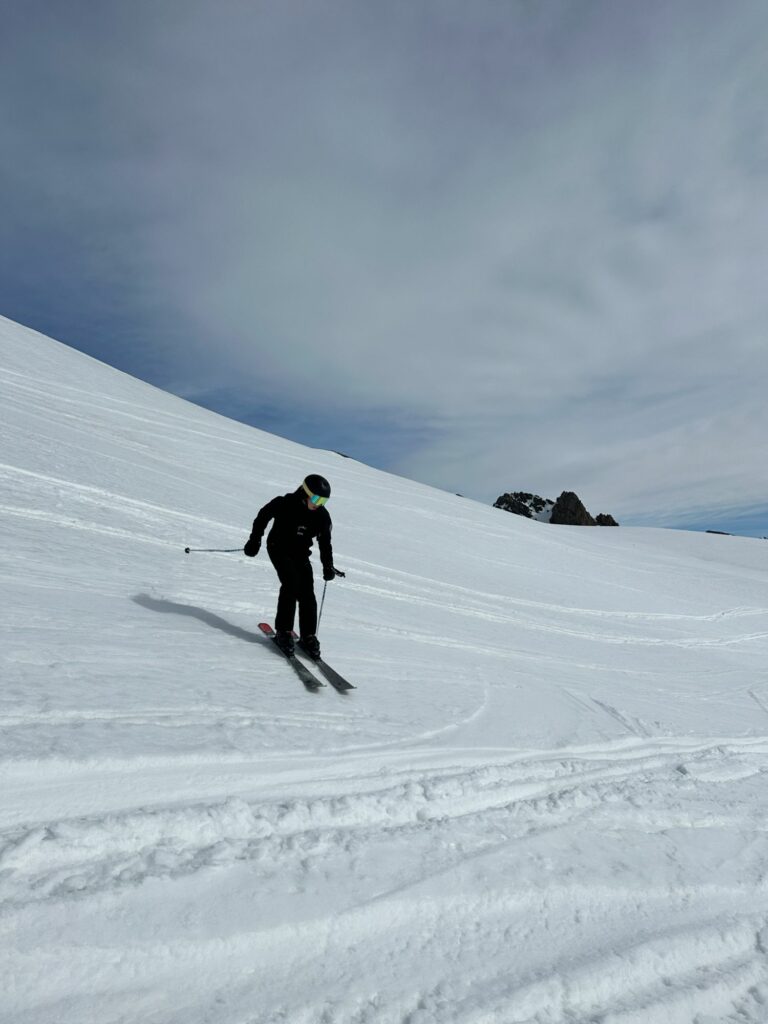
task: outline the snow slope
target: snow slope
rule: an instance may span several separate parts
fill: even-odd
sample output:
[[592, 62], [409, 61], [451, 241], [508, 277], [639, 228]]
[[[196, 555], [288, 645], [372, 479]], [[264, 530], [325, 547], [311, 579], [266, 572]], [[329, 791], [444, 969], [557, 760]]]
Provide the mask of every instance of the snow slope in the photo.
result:
[[[0, 318], [1, 514], [0, 861], [0, 1021], [16, 1024], [321, 1024], [765, 1022], [768, 1018], [768, 670], [768, 544], [754, 540], [649, 530], [552, 528], [276, 438], [192, 406]], [[359, 685], [353, 695], [308, 694], [255, 627], [275, 609], [275, 577], [264, 556], [184, 554], [183, 547], [241, 547], [258, 507], [311, 470], [331, 479], [336, 562], [349, 576], [330, 585], [320, 631], [327, 659]]]

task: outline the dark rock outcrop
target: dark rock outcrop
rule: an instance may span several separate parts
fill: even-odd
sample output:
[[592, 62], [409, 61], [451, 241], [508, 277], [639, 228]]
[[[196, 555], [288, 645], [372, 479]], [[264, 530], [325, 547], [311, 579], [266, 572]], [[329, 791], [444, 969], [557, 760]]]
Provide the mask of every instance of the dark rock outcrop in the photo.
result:
[[494, 503], [494, 507], [531, 519], [565, 525], [604, 526], [618, 526], [619, 524], [611, 514], [601, 514], [593, 518], [575, 493], [564, 491], [555, 502], [528, 492], [509, 492], [500, 496]]
[[536, 504], [540, 506], [540, 512], [546, 501], [538, 495], [530, 495], [524, 490], [512, 490], [508, 495], [500, 495], [494, 503], [494, 508], [501, 509], [514, 515], [523, 515], [527, 519], [535, 518], [532, 512]]
[[552, 524], [565, 525], [590, 526], [596, 525], [596, 521], [589, 513], [577, 495], [573, 492], [564, 491], [558, 498], [553, 508], [550, 521]]
[[603, 526], [619, 526], [619, 524], [611, 514], [598, 514], [595, 518], [596, 525]]
[[530, 518], [532, 518], [530, 509], [512, 493], [508, 494], [502, 495], [494, 502], [494, 507], [499, 508], [510, 513]]
[[550, 500], [528, 492], [510, 492], [500, 496], [494, 503], [494, 507], [500, 508], [506, 511], [529, 518], [549, 518], [545, 513], [555, 504]]

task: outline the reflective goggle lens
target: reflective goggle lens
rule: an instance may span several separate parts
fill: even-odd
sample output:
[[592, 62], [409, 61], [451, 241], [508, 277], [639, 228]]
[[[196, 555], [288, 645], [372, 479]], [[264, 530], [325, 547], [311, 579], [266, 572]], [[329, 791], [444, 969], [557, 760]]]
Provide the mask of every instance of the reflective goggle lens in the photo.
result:
[[304, 491], [308, 498], [315, 507], [320, 507], [326, 504], [328, 498], [318, 495], [312, 493], [304, 482], [302, 485]]

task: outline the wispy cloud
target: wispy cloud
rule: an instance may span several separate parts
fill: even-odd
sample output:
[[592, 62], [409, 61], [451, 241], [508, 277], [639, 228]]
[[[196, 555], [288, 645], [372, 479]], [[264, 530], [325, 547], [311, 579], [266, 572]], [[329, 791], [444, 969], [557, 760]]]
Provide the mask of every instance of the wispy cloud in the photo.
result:
[[[308, 432], [306, 439], [373, 458], [400, 472], [486, 500], [517, 486], [553, 495], [566, 487], [582, 492], [590, 507], [642, 521], [680, 522], [768, 503], [763, 448], [768, 425], [768, 315], [764, 279], [768, 257], [768, 151], [764, 98], [768, 91], [768, 9], [760, 1], [619, 4], [603, 0], [581, 3], [208, 3], [101, 5], [29, 5], [3, 43], [5, 158], [2, 168], [16, 212], [11, 240], [34, 263], [54, 235], [60, 298], [97, 311], [90, 350], [139, 373], [151, 358], [155, 379], [193, 398]], [[369, 442], [378, 429], [394, 443]], [[315, 427], [333, 417], [335, 431]]]

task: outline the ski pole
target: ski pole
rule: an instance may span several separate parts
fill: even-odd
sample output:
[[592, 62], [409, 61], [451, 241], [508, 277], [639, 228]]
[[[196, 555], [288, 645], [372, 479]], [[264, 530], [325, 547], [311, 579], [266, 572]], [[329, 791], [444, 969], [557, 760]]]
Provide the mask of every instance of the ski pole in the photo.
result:
[[228, 553], [241, 552], [243, 548], [227, 549], [201, 549], [195, 548], [185, 547], [184, 551], [188, 554], [192, 552], [207, 552]]
[[[317, 623], [317, 629], [319, 632], [319, 628], [327, 587], [327, 581], [325, 581], [323, 591]], [[334, 568], [334, 572], [336, 577], [345, 578], [345, 573], [340, 570]]]

